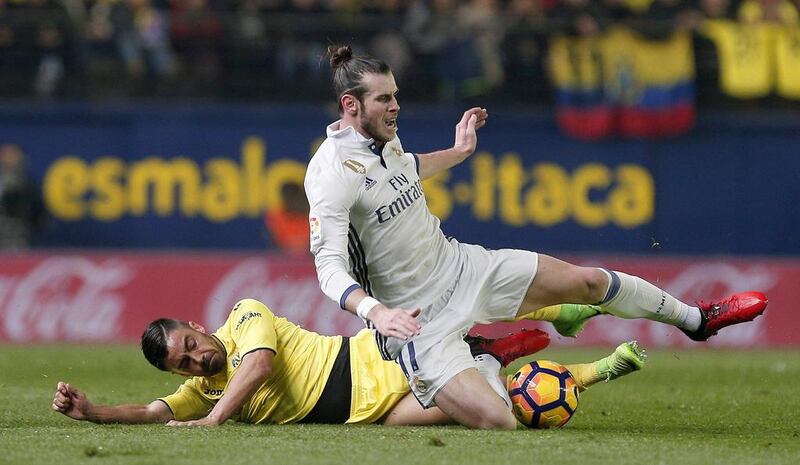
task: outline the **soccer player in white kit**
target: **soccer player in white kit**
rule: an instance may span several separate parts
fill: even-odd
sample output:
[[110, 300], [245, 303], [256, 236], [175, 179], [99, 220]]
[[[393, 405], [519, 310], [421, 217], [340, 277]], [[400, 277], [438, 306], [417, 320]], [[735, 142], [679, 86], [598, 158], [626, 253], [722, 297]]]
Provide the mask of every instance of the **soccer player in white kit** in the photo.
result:
[[464, 161], [477, 147], [477, 130], [486, 124], [488, 113], [484, 108], [469, 108], [456, 126], [454, 147], [427, 154], [407, 153], [397, 136], [398, 88], [387, 64], [370, 57], [354, 57], [349, 46], [330, 46], [329, 51], [341, 119], [327, 126], [327, 137], [309, 163], [304, 184], [310, 207], [311, 246], [322, 291], [343, 308], [360, 316], [374, 331], [383, 358], [398, 361], [422, 407], [436, 405], [458, 422], [469, 427], [508, 429], [516, 427], [504, 387], [492, 382], [472, 356], [462, 337], [474, 324], [510, 320], [556, 303], [598, 304], [605, 312], [625, 318], [645, 318], [677, 326], [694, 340], [705, 340], [722, 327], [751, 320], [764, 311], [768, 299], [759, 292], [740, 293], [720, 302], [691, 307], [640, 278], [605, 269], [575, 266], [543, 254], [520, 250], [489, 250], [444, 237], [439, 220], [428, 210], [420, 181]]

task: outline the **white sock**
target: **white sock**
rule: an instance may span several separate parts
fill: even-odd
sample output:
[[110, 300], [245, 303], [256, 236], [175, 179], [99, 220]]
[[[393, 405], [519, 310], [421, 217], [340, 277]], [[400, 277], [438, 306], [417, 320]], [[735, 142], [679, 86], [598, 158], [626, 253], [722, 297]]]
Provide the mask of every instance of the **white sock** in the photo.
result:
[[501, 367], [500, 362], [490, 355], [486, 354], [474, 356], [479, 373], [486, 379], [489, 384], [505, 402], [510, 409], [511, 407], [511, 400], [505, 385], [501, 380], [499, 374]]
[[691, 331], [699, 329], [701, 322], [700, 310], [696, 307], [690, 306], [680, 301], [654, 285], [638, 277], [615, 271], [602, 270], [610, 277], [609, 289], [603, 301], [599, 305], [607, 312], [619, 317], [628, 319], [643, 318], [670, 324]]

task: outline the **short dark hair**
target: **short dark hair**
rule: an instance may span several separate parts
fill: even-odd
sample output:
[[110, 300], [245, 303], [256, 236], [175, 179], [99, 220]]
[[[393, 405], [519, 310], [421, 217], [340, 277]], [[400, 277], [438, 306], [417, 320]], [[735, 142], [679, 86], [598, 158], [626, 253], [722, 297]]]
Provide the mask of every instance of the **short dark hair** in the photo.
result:
[[366, 56], [354, 56], [350, 45], [329, 45], [327, 53], [330, 57], [330, 64], [332, 72], [332, 84], [334, 93], [336, 97], [340, 114], [344, 111], [341, 105], [341, 97], [346, 94], [351, 94], [363, 103], [362, 97], [367, 91], [362, 85], [364, 74], [386, 74], [391, 71], [389, 66], [381, 60]]
[[148, 362], [160, 370], [169, 372], [164, 363], [167, 353], [167, 339], [170, 332], [187, 324], [182, 321], [173, 319], [161, 318], [151, 322], [142, 334], [141, 339], [141, 349]]

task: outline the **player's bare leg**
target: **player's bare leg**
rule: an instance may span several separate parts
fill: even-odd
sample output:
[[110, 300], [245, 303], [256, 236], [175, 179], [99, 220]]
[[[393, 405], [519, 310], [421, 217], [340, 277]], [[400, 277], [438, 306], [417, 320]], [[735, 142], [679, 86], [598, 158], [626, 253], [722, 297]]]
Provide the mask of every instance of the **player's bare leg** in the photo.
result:
[[[471, 354], [478, 364], [478, 368], [484, 378], [496, 381], [495, 389], [507, 390], [504, 377], [499, 376], [500, 365], [505, 366], [520, 357], [531, 355], [545, 348], [550, 343], [548, 334], [539, 330], [523, 330], [504, 337], [493, 339], [476, 336], [466, 336], [465, 340], [470, 346]], [[387, 425], [432, 425], [451, 424], [455, 422], [437, 407], [423, 409], [413, 395], [409, 393], [395, 405], [379, 423]], [[492, 360], [485, 357], [492, 357]]]
[[432, 407], [424, 410], [411, 392], [404, 397], [381, 419], [380, 423], [390, 426], [401, 425], [417, 425], [421, 426], [451, 424], [455, 422], [450, 417], [437, 407]]
[[538, 269], [516, 316], [519, 318], [542, 308], [562, 303], [589, 304], [595, 304], [601, 301], [605, 295], [609, 284], [609, 280], [606, 274], [598, 268], [582, 267], [571, 264], [543, 254], [539, 254]]
[[517, 422], [505, 400], [500, 397], [476, 369], [471, 368], [461, 372], [454, 377], [436, 394], [435, 399], [437, 406], [446, 414], [458, 423], [472, 428], [512, 430], [516, 428]]

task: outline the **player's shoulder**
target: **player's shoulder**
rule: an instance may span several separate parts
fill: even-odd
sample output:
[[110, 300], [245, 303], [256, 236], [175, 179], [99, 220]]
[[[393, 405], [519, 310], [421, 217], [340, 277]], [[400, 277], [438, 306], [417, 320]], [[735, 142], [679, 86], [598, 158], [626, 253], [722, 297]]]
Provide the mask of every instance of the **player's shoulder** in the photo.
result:
[[327, 180], [331, 183], [343, 184], [352, 187], [357, 187], [362, 181], [368, 170], [369, 158], [349, 148], [338, 147], [339, 142], [329, 137], [319, 148], [308, 164], [306, 176], [306, 182]]
[[316, 170], [322, 173], [341, 172], [341, 164], [345, 155], [345, 151], [335, 139], [329, 137], [319, 146], [309, 162], [307, 171], [312, 172]]
[[410, 152], [406, 152], [401, 143], [399, 137], [395, 137], [392, 141], [388, 142], [385, 152], [391, 155], [405, 160], [404, 164], [410, 161], [414, 161], [416, 167], [417, 159], [417, 155]]
[[246, 298], [238, 301], [233, 307], [231, 311], [231, 316], [236, 316], [240, 317], [252, 312], [263, 314], [261, 316], [272, 315], [272, 313], [268, 306], [258, 300], [251, 298]]

